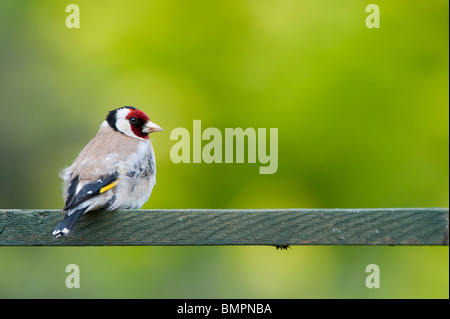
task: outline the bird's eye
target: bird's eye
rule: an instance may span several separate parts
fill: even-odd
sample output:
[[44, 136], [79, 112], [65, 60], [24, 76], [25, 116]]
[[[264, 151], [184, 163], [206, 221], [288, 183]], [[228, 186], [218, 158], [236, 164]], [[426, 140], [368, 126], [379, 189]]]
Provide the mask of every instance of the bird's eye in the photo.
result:
[[131, 117], [129, 120], [131, 124], [136, 124], [137, 123], [137, 119], [135, 117]]

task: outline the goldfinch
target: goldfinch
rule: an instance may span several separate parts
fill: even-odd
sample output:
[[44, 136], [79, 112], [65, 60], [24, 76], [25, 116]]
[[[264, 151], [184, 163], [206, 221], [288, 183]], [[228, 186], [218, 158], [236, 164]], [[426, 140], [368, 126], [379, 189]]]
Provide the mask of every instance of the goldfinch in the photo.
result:
[[97, 210], [134, 209], [140, 209], [149, 198], [156, 181], [155, 177], [156, 171], [154, 151], [148, 135], [154, 132], [163, 131], [163, 129], [150, 121], [148, 116], [142, 111], [130, 106], [126, 106], [110, 111], [101, 125], [97, 134], [82, 150], [72, 165], [62, 170], [60, 175], [63, 180], [63, 196], [65, 203], [63, 210], [67, 212], [65, 218], [61, 221], [53, 232], [55, 238], [69, 235], [73, 230], [77, 222], [84, 213]]

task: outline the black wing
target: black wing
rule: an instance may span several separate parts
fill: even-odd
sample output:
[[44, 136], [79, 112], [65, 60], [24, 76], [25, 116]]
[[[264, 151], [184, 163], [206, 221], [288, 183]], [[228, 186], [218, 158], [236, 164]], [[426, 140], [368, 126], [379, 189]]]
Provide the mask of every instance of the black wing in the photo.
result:
[[79, 181], [79, 176], [77, 175], [76, 177], [72, 179], [68, 186], [67, 194], [67, 198], [65, 204], [65, 208], [64, 206], [63, 210], [67, 210], [71, 205], [75, 197], [75, 192], [77, 188]]
[[101, 176], [97, 181], [84, 185], [79, 192], [75, 193], [79, 183], [79, 176], [74, 177], [69, 184], [67, 192], [67, 197], [65, 205], [63, 209], [66, 211], [74, 208], [83, 202], [93, 197], [103, 193], [112, 188], [116, 186], [118, 179], [118, 173], [113, 173], [115, 174], [105, 176]]

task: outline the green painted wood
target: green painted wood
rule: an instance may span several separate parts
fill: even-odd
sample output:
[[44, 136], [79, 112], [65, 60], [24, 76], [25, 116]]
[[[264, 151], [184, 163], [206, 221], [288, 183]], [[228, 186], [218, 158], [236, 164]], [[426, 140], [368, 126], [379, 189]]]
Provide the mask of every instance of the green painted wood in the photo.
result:
[[54, 228], [65, 214], [58, 210], [0, 210], [0, 246], [86, 246], [181, 245], [448, 245], [448, 208], [400, 208], [398, 209], [281, 209], [247, 210], [196, 209], [176, 210], [129, 210], [108, 212], [104, 211], [88, 213], [81, 218], [72, 235], [54, 240], [51, 234]]

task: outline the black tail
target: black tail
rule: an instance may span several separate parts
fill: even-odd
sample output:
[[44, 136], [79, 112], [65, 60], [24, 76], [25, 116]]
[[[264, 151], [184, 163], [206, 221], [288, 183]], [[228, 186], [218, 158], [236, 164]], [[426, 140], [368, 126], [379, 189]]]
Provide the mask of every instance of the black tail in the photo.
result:
[[86, 208], [77, 209], [68, 213], [65, 217], [58, 225], [53, 232], [53, 236], [54, 235], [56, 239], [62, 236], [67, 236], [71, 233], [79, 219], [84, 214], [88, 207], [84, 207]]

